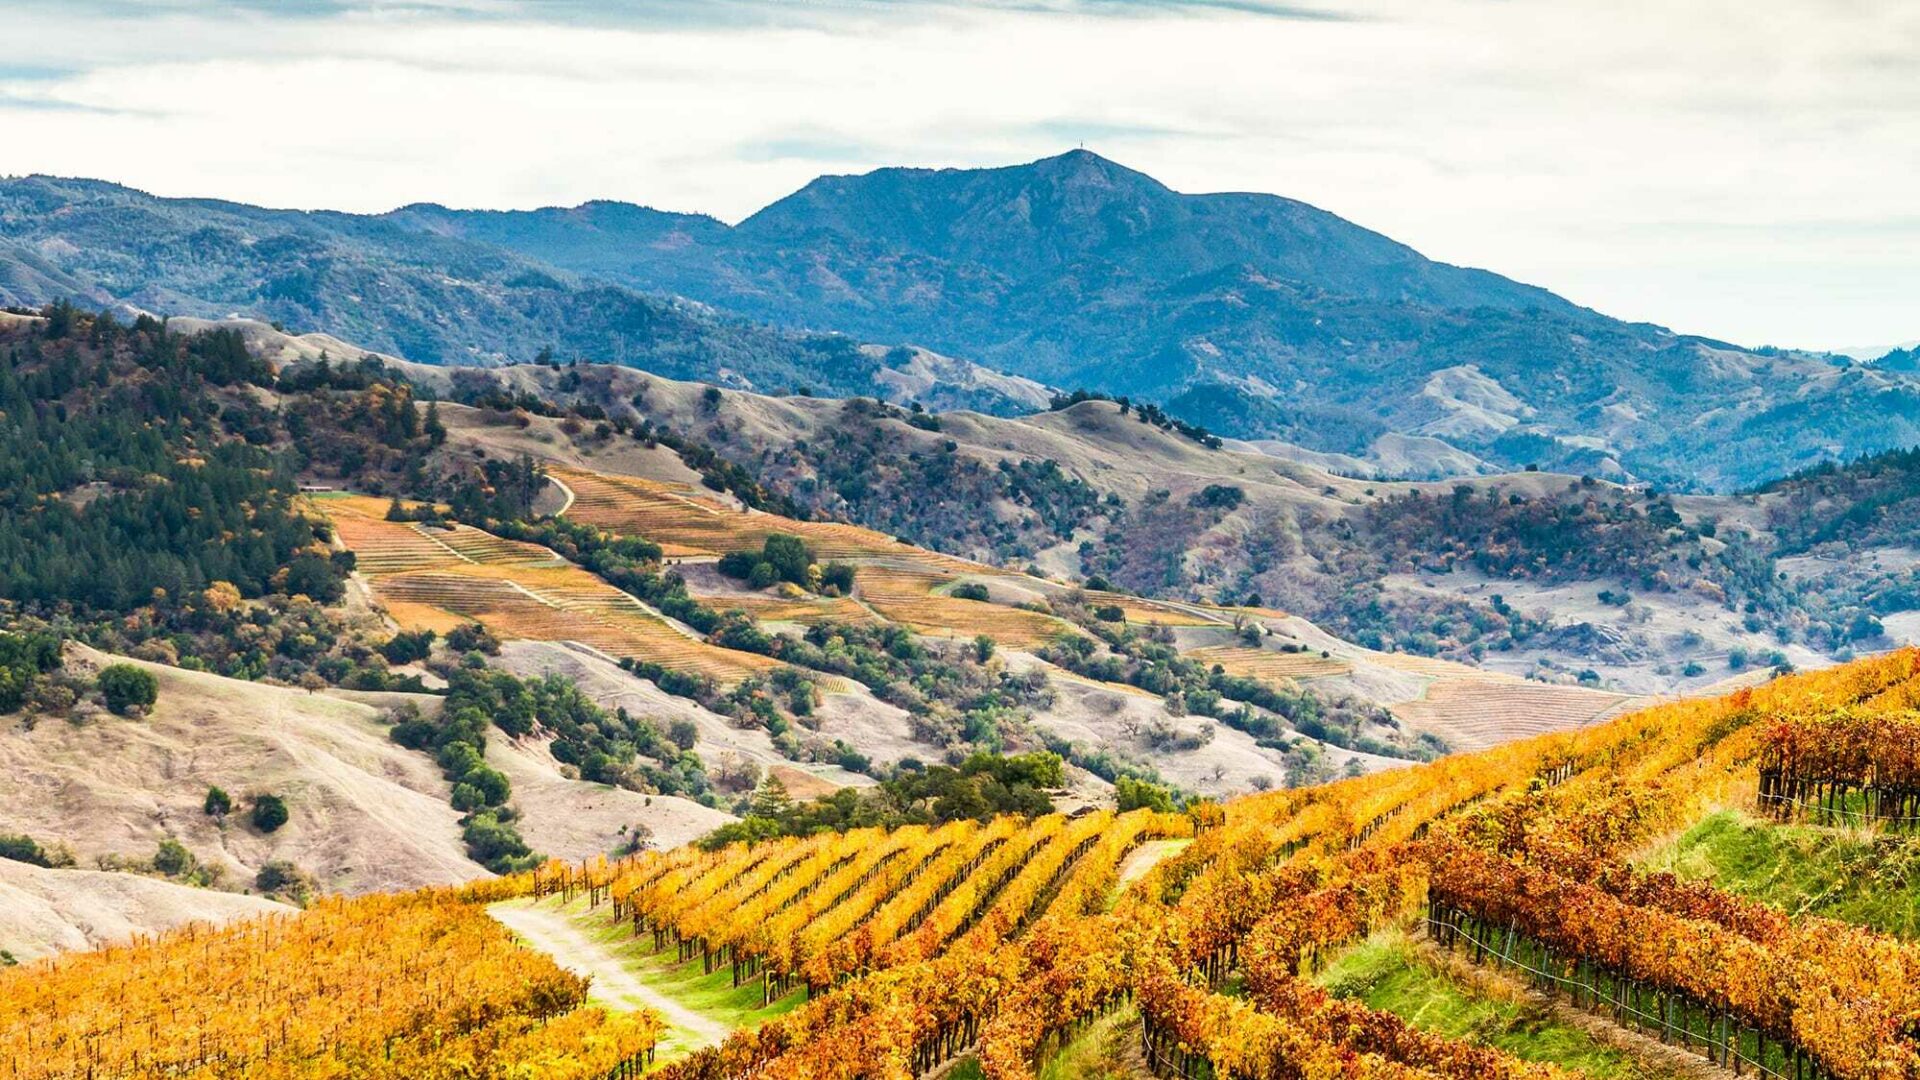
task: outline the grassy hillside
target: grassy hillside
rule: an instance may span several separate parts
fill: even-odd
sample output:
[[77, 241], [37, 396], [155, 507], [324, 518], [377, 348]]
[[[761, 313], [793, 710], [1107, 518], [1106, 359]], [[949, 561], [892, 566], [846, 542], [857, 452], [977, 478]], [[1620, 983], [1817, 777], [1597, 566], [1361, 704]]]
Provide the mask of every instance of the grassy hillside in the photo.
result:
[[1551, 999], [1529, 995], [1520, 984], [1450, 964], [1447, 958], [1395, 931], [1388, 931], [1349, 948], [1314, 976], [1335, 995], [1402, 1018], [1421, 1030], [1502, 1050], [1524, 1060], [1548, 1063], [1600, 1080], [1650, 1080], [1691, 1075], [1691, 1070], [1671, 1065], [1656, 1065], [1616, 1045], [1628, 1040], [1594, 1033], [1575, 1016], [1556, 1012]]
[[1720, 811], [1707, 816], [1678, 837], [1652, 851], [1641, 863], [1650, 869], [1666, 871], [1775, 906], [1795, 915], [1817, 915], [1860, 925], [1905, 938], [1920, 937], [1920, 846], [1905, 838], [1806, 825], [1786, 825], [1756, 819], [1736, 811]]
[[24, 963], [60, 952], [82, 951], [119, 943], [136, 936], [158, 934], [190, 922], [224, 922], [290, 910], [282, 904], [265, 898], [210, 892], [187, 885], [130, 874], [69, 868], [47, 869], [8, 859], [0, 859], [0, 948], [13, 962]]
[[[158, 698], [146, 715], [134, 720], [100, 712], [87, 719], [37, 716], [0, 726], [0, 763], [21, 781], [0, 792], [0, 830], [65, 843], [84, 864], [152, 864], [159, 846], [169, 839], [184, 846], [212, 884], [235, 890], [255, 888], [257, 875], [269, 862], [292, 862], [323, 891], [370, 892], [465, 881], [480, 869], [461, 852], [456, 815], [447, 805], [447, 787], [430, 761], [390, 741], [384, 708], [291, 688], [271, 687], [137, 661], [158, 680]], [[267, 832], [249, 821], [251, 798], [267, 793], [285, 800], [287, 823]], [[229, 793], [236, 810], [221, 816], [205, 812], [207, 794], [215, 786]], [[97, 670], [116, 658], [88, 651], [71, 661], [70, 670]]]

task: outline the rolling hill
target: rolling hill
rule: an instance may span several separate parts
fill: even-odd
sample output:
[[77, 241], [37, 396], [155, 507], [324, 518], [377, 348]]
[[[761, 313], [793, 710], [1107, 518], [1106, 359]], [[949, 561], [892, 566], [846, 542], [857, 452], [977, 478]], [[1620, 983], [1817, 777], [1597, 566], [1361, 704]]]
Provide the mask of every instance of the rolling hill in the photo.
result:
[[76, 869], [47, 869], [0, 858], [0, 943], [20, 963], [63, 952], [79, 951], [119, 944], [137, 936], [152, 935], [194, 922], [223, 922], [290, 910], [286, 905], [265, 898], [223, 893], [127, 873]]
[[[1065, 806], [1109, 803], [1120, 780], [1147, 777], [1213, 796], [1396, 767], [1409, 759], [1599, 724], [1650, 692], [1709, 685], [1730, 673], [1714, 649], [1766, 649], [1771, 631], [1708, 592], [1777, 575], [1728, 576], [1735, 544], [1783, 543], [1825, 513], [1861, 524], [1795, 558], [1888, 558], [1908, 493], [1905, 459], [1809, 474], [1760, 495], [1677, 499], [1541, 472], [1440, 486], [1347, 479], [1234, 442], [1217, 446], [1102, 399], [1022, 417], [918, 413], [865, 400], [759, 396], [612, 366], [514, 365], [479, 371], [372, 357], [330, 336], [290, 337], [260, 323], [181, 320], [170, 348], [217, 359], [226, 340], [270, 366], [247, 369], [250, 389], [201, 387], [214, 401], [269, 403], [319, 447], [341, 436], [316, 418], [393, 400], [434, 425], [345, 470], [337, 454], [295, 460], [308, 490], [294, 509], [324, 522], [331, 563], [352, 570], [339, 604], [365, 654], [413, 635], [483, 629], [500, 643], [491, 656], [434, 647], [425, 675], [459, 681], [478, 665], [592, 705], [584, 736], [546, 704], [536, 725], [488, 740], [478, 761], [512, 786], [511, 819], [531, 850], [578, 859], [640, 842], [670, 848], [726, 823], [764, 776], [800, 796], [864, 791], [913, 762], [952, 760], [979, 749], [1056, 749], [1072, 763]], [[137, 862], [168, 837], [240, 887], [270, 861], [293, 861], [331, 892], [458, 881], [481, 872], [446, 758], [418, 755], [409, 728], [447, 723], [437, 696], [273, 688], [152, 664], [160, 702], [146, 720], [73, 723], [48, 715], [8, 731], [0, 748], [41, 782], [0, 812], [11, 829], [72, 844], [83, 858]], [[1479, 667], [1330, 633], [1358, 587], [1437, 633], [1436, 610], [1462, 627], [1489, 616]], [[719, 559], [758, 550], [776, 535], [799, 537], [822, 566], [845, 566], [850, 588], [759, 586], [721, 572]], [[269, 837], [221, 825], [198, 807], [207, 787], [232, 774], [287, 795], [294, 823]], [[502, 486], [523, 468], [545, 474], [526, 509], [451, 520], [430, 504], [391, 497], [429, 482], [469, 506], [474, 476]], [[25, 343], [58, 321], [12, 318], [8, 328], [30, 373], [49, 361]], [[101, 333], [79, 318], [55, 348], [91, 364]], [[629, 767], [587, 760], [607, 731], [644, 749]], [[274, 446], [283, 437], [230, 407], [203, 413]], [[1666, 584], [1619, 605], [1587, 594], [1664, 576]], [[606, 557], [607, 545], [631, 542], [666, 574]], [[669, 772], [684, 749], [701, 778], [688, 789]], [[312, 668], [359, 681], [369, 670], [328, 660]], [[1605, 673], [1586, 686], [1572, 677], [1580, 662]], [[213, 428], [193, 437], [204, 452], [223, 436]], [[680, 749], [645, 744], [672, 729]], [[829, 517], [886, 521], [886, 532]], [[941, 509], [960, 492], [964, 521]], [[381, 495], [331, 490], [344, 479]], [[436, 402], [395, 397], [408, 384]], [[412, 704], [419, 722], [382, 712]]]
[[[1588, 681], [1637, 695], [1700, 689], [1752, 666], [1815, 665], [1906, 639], [1912, 564], [1899, 532], [1911, 509], [1910, 466], [1902, 454], [1812, 473], [1750, 495], [1680, 496], [1547, 472], [1503, 473], [1441, 483], [1357, 480], [1234, 442], [1215, 449], [1098, 400], [1010, 419], [956, 411], [929, 417], [866, 403], [728, 392], [713, 400], [702, 387], [627, 369], [586, 365], [560, 373], [524, 365], [474, 375], [409, 366], [410, 376], [449, 395], [511, 392], [634, 416], [698, 441], [810, 512], [853, 521], [936, 550], [1070, 580], [1096, 579], [1165, 600], [1260, 601], [1295, 613], [1348, 641], [1379, 649], [1444, 655], [1505, 673], [1552, 682]], [[683, 485], [701, 482], [674, 457], [643, 456], [630, 441], [583, 432], [570, 436], [553, 420], [449, 411], [455, 442], [607, 472], [634, 472]], [[1807, 553], [1820, 527], [1843, 539]]]
[[[1915, 490], [1906, 454], [1802, 473], [1751, 496], [1672, 496], [1539, 471], [1434, 485], [1349, 479], [1095, 398], [1016, 418], [724, 389], [611, 366], [421, 366], [253, 323], [116, 324], [58, 307], [0, 325], [9, 441], [30, 447], [39, 418], [67, 414], [42, 450], [17, 455], [16, 531], [72, 537], [58, 554], [108, 567], [112, 588], [17, 544], [0, 683], [18, 709], [0, 732], [5, 850], [57, 865], [0, 868], [0, 1057], [20, 1076], [352, 1073], [743, 1080], [756, 1076], [921, 1076], [949, 1067], [1002, 1080], [1105, 1074], [1511, 1078], [1682, 1076], [1725, 1061], [1762, 1074], [1881, 1080], [1919, 1076], [1911, 896], [1915, 654], [1905, 650], [1706, 698], [1664, 702], [1511, 672], [1551, 650], [1612, 649], [1611, 671], [1646, 667], [1686, 618], [1720, 635], [1833, 645], [1834, 590], [1793, 585], [1898, 555]], [[1489, 645], [1484, 668], [1346, 639], [1250, 590], [1337, 584], [1330, 613], [1424, 593], [1452, 604], [1418, 631]], [[283, 824], [208, 809], [220, 783], [245, 802], [281, 796]], [[210, 519], [230, 534], [168, 551], [134, 506], [191, 539]], [[269, 889], [273, 869], [302, 911], [186, 883]], [[143, 407], [153, 434], [130, 448], [94, 439]], [[152, 700], [116, 706], [110, 671], [152, 677]], [[14, 831], [119, 872], [64, 868]], [[71, 640], [129, 642], [138, 661]]]

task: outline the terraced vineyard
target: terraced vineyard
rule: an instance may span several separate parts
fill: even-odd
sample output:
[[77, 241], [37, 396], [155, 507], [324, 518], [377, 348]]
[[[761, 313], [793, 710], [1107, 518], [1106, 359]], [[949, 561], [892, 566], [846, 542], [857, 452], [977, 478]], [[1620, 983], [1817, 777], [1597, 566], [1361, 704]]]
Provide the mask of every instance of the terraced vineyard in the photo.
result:
[[842, 523], [802, 521], [739, 509], [699, 494], [695, 488], [653, 480], [555, 466], [550, 473], [576, 493], [576, 500], [565, 516], [624, 534], [644, 536], [661, 545], [667, 557], [712, 556], [758, 548], [775, 532], [801, 536], [822, 560], [840, 560], [950, 573], [998, 571], [949, 556], [914, 547], [872, 530]]
[[697, 494], [697, 489], [688, 485], [554, 467], [549, 473], [575, 493], [575, 499], [565, 516], [623, 534], [644, 536], [661, 546], [667, 557], [712, 556], [757, 544], [774, 530], [749, 523], [749, 514]]
[[707, 600], [715, 607], [742, 610], [759, 622], [785, 622], [808, 625], [826, 622], [845, 623], [859, 623], [875, 621], [876, 615], [857, 601], [847, 597], [794, 599], [764, 596], [741, 597], [730, 595]]
[[1219, 665], [1227, 674], [1271, 681], [1307, 679], [1345, 674], [1353, 670], [1353, 662], [1337, 657], [1324, 657], [1317, 653], [1307, 652], [1290, 653], [1253, 647], [1228, 646], [1194, 649], [1188, 655], [1194, 660], [1210, 666]]
[[859, 597], [886, 619], [927, 634], [968, 637], [985, 633], [1004, 646], [1025, 649], [1036, 648], [1063, 633], [1075, 632], [1070, 624], [1051, 616], [988, 602], [960, 599], [933, 592], [949, 580], [938, 573], [868, 566], [859, 571], [856, 582]]
[[[1180, 626], [1194, 626], [1217, 625], [1232, 618], [1231, 610], [1219, 615], [1197, 613], [1187, 607], [1124, 594], [1087, 590], [1087, 605], [1095, 607], [1114, 606], [1120, 608], [1127, 622], [1149, 625]], [[1204, 605], [1191, 605], [1201, 611], [1207, 611]]]
[[1480, 749], [1518, 737], [1579, 728], [1609, 717], [1632, 705], [1634, 700], [1622, 695], [1583, 688], [1515, 680], [1453, 678], [1434, 681], [1422, 699], [1393, 706], [1392, 711], [1404, 721], [1427, 730], [1445, 732], [1450, 745], [1460, 749]]
[[[914, 547], [861, 527], [837, 523], [800, 521], [732, 508], [681, 485], [556, 467], [553, 473], [577, 495], [567, 517], [659, 543], [669, 556], [702, 557], [755, 549], [775, 532], [802, 537], [821, 561], [845, 561], [857, 566], [856, 591], [865, 608], [845, 603], [805, 604], [768, 597], [743, 600], [730, 596], [712, 601], [716, 607], [739, 607], [760, 619], [817, 622], [829, 619], [862, 621], [869, 617], [867, 610], [924, 634], [969, 637], [985, 633], [1005, 647], [1031, 649], [1073, 628], [1056, 618], [1007, 606], [935, 594], [963, 575], [1003, 576], [1004, 571]], [[1130, 601], [1143, 612], [1160, 608], [1147, 601]]]
[[[1906, 752], [1908, 728], [1860, 723], [1861, 713], [1895, 717], [1920, 689], [1920, 652], [1908, 651], [1715, 699], [1661, 705], [1589, 727], [1308, 790], [1257, 795], [1175, 816], [1136, 813], [854, 833], [709, 852], [650, 855], [615, 872], [608, 891], [621, 923], [776, 998], [806, 990], [806, 1005], [663, 1069], [672, 1080], [920, 1075], [966, 1053], [994, 1080], [1031, 1080], [1075, 1028], [1129, 999], [1137, 1005], [1144, 1061], [1161, 1077], [1553, 1078], [1570, 1073], [1416, 1027], [1406, 1019], [1330, 994], [1311, 979], [1314, 970], [1378, 928], [1397, 927], [1469, 961], [1498, 967], [1604, 1023], [1644, 1031], [1710, 1062], [1779, 1080], [1920, 1078], [1920, 947], [1820, 918], [1799, 919], [1698, 885], [1636, 870], [1624, 858], [1710, 807], [1754, 797], [1758, 760], [1783, 777], [1794, 770], [1800, 735], [1772, 718], [1835, 717], [1870, 754]], [[1193, 832], [1198, 838], [1115, 893], [1127, 852], [1147, 841]], [[1893, 791], [1874, 805], [1906, 807], [1905, 764], [1874, 774]]]
[[431, 629], [442, 632], [465, 620], [479, 621], [504, 639], [580, 642], [617, 658], [635, 658], [731, 684], [779, 666], [765, 656], [713, 646], [592, 574], [567, 564], [543, 547], [506, 540], [467, 526], [444, 529], [372, 518], [342, 507], [332, 515], [340, 540], [356, 553], [360, 572], [369, 579], [373, 593], [404, 630]]
[[436, 569], [457, 566], [470, 561], [442, 543], [407, 525], [398, 525], [329, 506], [337, 538], [348, 549], [355, 552], [357, 567], [364, 574], [377, 575]]
[[330, 500], [321, 504], [327, 511], [341, 542], [356, 554], [357, 568], [370, 576], [450, 568], [465, 565], [530, 567], [562, 566], [563, 560], [544, 547], [507, 540], [468, 526], [386, 521], [383, 517], [373, 517], [340, 500]]

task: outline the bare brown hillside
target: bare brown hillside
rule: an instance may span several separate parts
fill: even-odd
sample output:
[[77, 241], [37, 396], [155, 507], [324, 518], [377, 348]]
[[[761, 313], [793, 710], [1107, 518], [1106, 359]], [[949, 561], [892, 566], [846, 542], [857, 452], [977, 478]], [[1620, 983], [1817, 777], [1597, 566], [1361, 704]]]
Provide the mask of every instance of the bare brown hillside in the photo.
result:
[[[304, 869], [326, 890], [354, 893], [465, 881], [486, 872], [464, 856], [455, 813], [447, 804], [446, 784], [429, 758], [391, 743], [379, 709], [359, 702], [134, 661], [159, 678], [159, 698], [150, 715], [135, 719], [99, 714], [80, 724], [54, 717], [0, 727], [0, 770], [20, 780], [0, 788], [0, 819], [10, 830], [69, 845], [84, 867], [101, 859], [150, 860], [162, 839], [177, 839], [204, 865], [220, 869], [226, 887], [245, 888], [265, 862], [285, 859]], [[291, 811], [287, 825], [267, 835], [246, 824], [246, 800], [253, 794], [278, 794]], [[208, 788], [217, 785], [232, 794], [237, 810], [221, 822], [202, 812]], [[95, 668], [114, 658], [73, 645], [75, 665]]]
[[[200, 861], [224, 870], [221, 888], [242, 889], [267, 860], [291, 860], [329, 891], [355, 893], [467, 881], [487, 873], [465, 857], [443, 779], [430, 757], [391, 742], [382, 714], [408, 704], [430, 714], [440, 706], [435, 696], [336, 690], [316, 694], [131, 661], [156, 673], [160, 697], [151, 714], [134, 720], [97, 713], [79, 725], [60, 718], [27, 718], [0, 731], [0, 765], [26, 781], [0, 793], [0, 819], [8, 830], [69, 845], [83, 866], [105, 859], [147, 860], [163, 837], [181, 841]], [[566, 778], [538, 736], [516, 742], [496, 733], [486, 759], [510, 777], [530, 842], [541, 852], [574, 861], [605, 853], [621, 843], [632, 826], [642, 826], [658, 846], [677, 846], [731, 819], [728, 815], [678, 797], [646, 795]], [[290, 805], [290, 822], [272, 834], [261, 835], [244, 822], [248, 794], [279, 793]], [[577, 670], [551, 657], [529, 657], [508, 669], [535, 676], [556, 670], [585, 678], [597, 662], [620, 679], [652, 690], [604, 661], [581, 659]], [[206, 816], [201, 806], [211, 785], [227, 789], [239, 808], [222, 823]], [[91, 668], [116, 659], [75, 644], [73, 664]]]
[[283, 904], [259, 897], [202, 889], [135, 874], [84, 869], [47, 869], [0, 859], [0, 947], [22, 963], [54, 952], [87, 949], [165, 930], [190, 922], [222, 922], [288, 909]]

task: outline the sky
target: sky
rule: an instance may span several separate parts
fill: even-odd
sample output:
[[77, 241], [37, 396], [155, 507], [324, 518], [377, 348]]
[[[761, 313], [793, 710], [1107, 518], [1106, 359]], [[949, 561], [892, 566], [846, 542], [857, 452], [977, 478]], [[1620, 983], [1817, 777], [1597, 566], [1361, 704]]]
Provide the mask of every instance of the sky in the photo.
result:
[[164, 195], [214, 196], [276, 206], [378, 211], [421, 200], [461, 207], [524, 208], [608, 197], [737, 221], [816, 176], [898, 165], [969, 167], [1012, 164], [1084, 146], [1184, 191], [1261, 190], [1308, 201], [1448, 262], [1489, 268], [1615, 315], [1754, 346], [1875, 347], [1920, 336], [1920, 5], [1904, 0], [1028, 0], [962, 4], [925, 0], [430, 0], [382, 4], [323, 0], [0, 0], [0, 171], [105, 178]]

